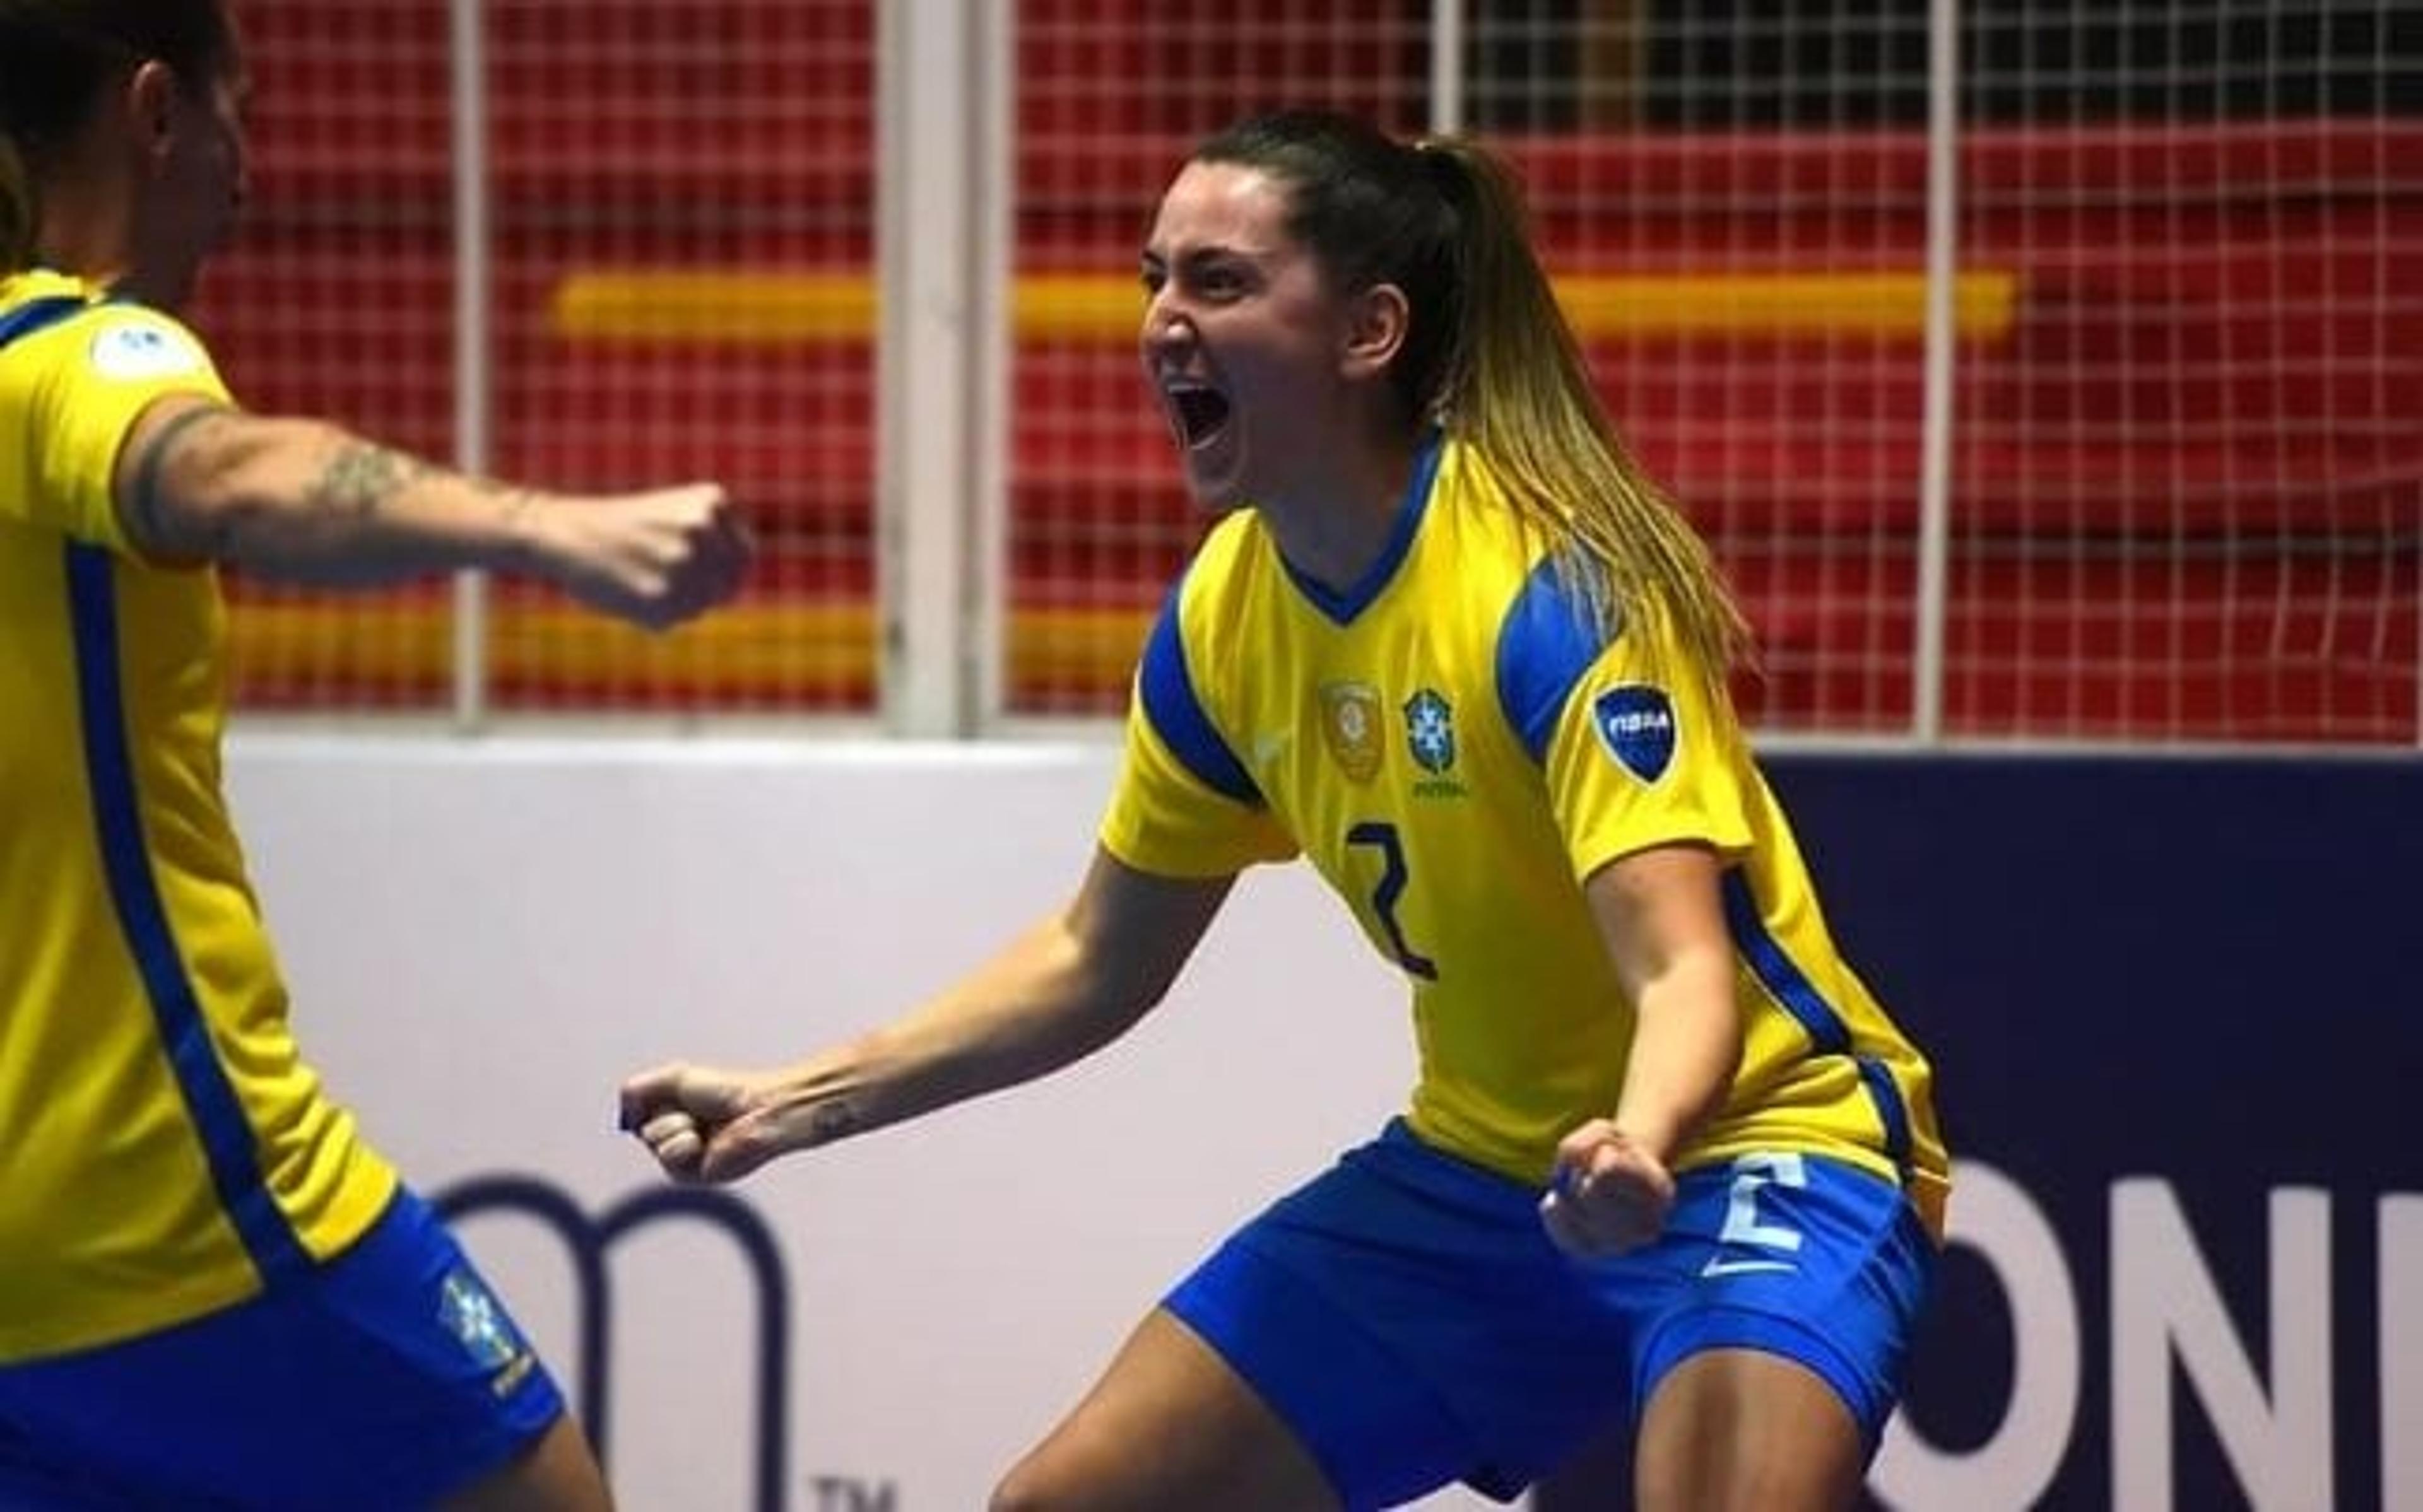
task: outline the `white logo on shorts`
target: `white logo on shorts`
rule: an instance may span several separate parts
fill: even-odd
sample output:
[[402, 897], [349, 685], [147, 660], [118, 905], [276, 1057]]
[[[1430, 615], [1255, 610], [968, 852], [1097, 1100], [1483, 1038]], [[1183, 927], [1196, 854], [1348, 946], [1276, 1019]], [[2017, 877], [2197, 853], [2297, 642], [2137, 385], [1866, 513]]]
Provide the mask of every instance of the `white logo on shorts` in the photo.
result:
[[1760, 1272], [1789, 1272], [1797, 1270], [1797, 1267], [1791, 1262], [1750, 1260], [1727, 1261], [1720, 1257], [1709, 1260], [1699, 1274], [1704, 1278]]

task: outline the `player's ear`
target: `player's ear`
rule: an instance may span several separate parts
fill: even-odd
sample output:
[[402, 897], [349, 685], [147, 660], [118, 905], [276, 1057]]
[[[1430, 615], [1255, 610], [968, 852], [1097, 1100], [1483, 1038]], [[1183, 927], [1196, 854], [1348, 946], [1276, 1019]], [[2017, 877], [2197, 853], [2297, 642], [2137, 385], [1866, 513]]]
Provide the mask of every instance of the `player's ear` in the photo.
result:
[[1403, 291], [1396, 284], [1377, 283], [1351, 297], [1346, 313], [1345, 338], [1341, 351], [1341, 372], [1348, 378], [1368, 379], [1382, 374], [1402, 348], [1409, 327], [1410, 308]]
[[167, 153], [176, 125], [176, 108], [181, 84], [175, 71], [164, 61], [154, 58], [138, 62], [119, 91], [118, 101], [131, 141], [149, 162], [155, 165]]

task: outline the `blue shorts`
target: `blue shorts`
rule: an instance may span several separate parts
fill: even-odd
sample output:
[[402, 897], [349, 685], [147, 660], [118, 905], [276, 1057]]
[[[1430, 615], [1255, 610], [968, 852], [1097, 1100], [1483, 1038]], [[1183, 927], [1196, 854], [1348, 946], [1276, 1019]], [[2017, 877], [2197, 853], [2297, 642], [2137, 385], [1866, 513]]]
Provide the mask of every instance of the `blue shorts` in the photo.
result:
[[431, 1208], [402, 1189], [381, 1218], [347, 1251], [300, 1280], [214, 1315], [120, 1344], [0, 1369], [0, 1508], [130, 1512], [136, 1508], [423, 1509], [507, 1461], [562, 1416], [562, 1398], [531, 1348]]
[[1164, 1305], [1221, 1354], [1300, 1437], [1350, 1510], [1398, 1504], [1455, 1480], [1509, 1502], [1612, 1421], [1636, 1416], [1664, 1376], [1694, 1352], [1748, 1347], [1802, 1362], [1847, 1404], [1871, 1451], [1894, 1405], [1901, 1367], [1936, 1265], [1936, 1248], [1897, 1187], [1854, 1165], [1792, 1152], [1752, 1155], [1683, 1174], [1664, 1236], [1644, 1250], [1604, 1260], [1577, 1260], [1554, 1248], [1538, 1215], [1539, 1191], [1422, 1144], [1401, 1121], [1244, 1226], [1166, 1298]]

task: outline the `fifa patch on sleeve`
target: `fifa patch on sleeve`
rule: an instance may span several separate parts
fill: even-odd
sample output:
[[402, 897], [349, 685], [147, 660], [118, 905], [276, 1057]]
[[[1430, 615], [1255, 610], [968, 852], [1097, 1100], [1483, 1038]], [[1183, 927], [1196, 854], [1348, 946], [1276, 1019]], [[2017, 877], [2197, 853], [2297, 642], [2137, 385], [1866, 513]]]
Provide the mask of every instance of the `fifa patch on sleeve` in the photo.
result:
[[207, 358], [193, 340], [172, 328], [134, 316], [110, 322], [92, 338], [87, 355], [93, 370], [103, 377], [119, 381], [140, 381], [201, 372], [207, 369]]
[[1655, 784], [1670, 767], [1677, 743], [1677, 724], [1671, 700], [1663, 690], [1646, 685], [1630, 684], [1614, 686], [1598, 695], [1592, 705], [1592, 721], [1604, 747], [1618, 764], [1644, 784]]

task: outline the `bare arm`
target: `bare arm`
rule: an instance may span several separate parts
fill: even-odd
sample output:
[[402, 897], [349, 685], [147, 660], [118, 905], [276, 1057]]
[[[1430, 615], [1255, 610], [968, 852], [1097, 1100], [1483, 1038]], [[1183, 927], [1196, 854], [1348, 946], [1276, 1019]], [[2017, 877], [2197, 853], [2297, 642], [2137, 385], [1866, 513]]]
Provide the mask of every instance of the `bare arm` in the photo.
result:
[[1591, 1120], [1570, 1133], [1560, 1146], [1558, 1185], [1544, 1206], [1552, 1234], [1570, 1248], [1588, 1254], [1627, 1249], [1656, 1236], [1673, 1196], [1671, 1162], [1699, 1126], [1721, 1106], [1740, 1061], [1743, 1032], [1734, 989], [1734, 951], [1719, 900], [1719, 863], [1714, 852], [1699, 845], [1670, 845], [1623, 857], [1592, 875], [1585, 889], [1621, 986], [1637, 1011], [1638, 1023], [1618, 1103], [1610, 1117]]
[[1223, 904], [1233, 880], [1182, 881], [1142, 874], [1100, 850], [1071, 904], [1037, 922], [987, 964], [896, 1021], [786, 1067], [755, 1074], [675, 1063], [633, 1077], [623, 1088], [621, 1116], [676, 1179], [720, 1181], [736, 1178], [779, 1155], [808, 1148], [1043, 1076], [1111, 1043], [1159, 1002]]
[[458, 474], [319, 420], [257, 416], [178, 396], [152, 404], [136, 421], [121, 449], [114, 480], [115, 502], [130, 541], [157, 559], [232, 560], [272, 577], [324, 586], [368, 586], [449, 569], [474, 567], [514, 571], [551, 581], [591, 606], [656, 628], [688, 618], [730, 595], [749, 557], [747, 536], [721, 488], [706, 483], [636, 494], [583, 496], [528, 490]]

